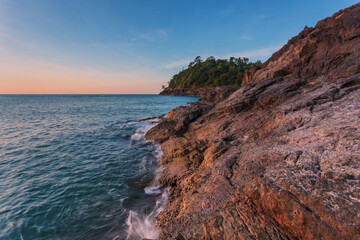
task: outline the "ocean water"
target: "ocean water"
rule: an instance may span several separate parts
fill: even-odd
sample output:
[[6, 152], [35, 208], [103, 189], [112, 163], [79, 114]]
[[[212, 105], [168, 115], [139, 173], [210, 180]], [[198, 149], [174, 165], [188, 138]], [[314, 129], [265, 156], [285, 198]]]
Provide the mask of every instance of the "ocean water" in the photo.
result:
[[173, 108], [198, 99], [190, 97], [174, 97], [151, 95], [0, 95], [0, 240], [67, 239], [127, 239], [156, 238], [157, 230], [153, 223], [156, 214], [160, 211], [167, 197], [167, 190], [158, 186], [156, 177], [160, 170], [158, 160], [161, 153], [157, 146], [144, 139], [145, 132], [157, 123], [157, 119], [139, 122], [139, 120], [164, 114]]

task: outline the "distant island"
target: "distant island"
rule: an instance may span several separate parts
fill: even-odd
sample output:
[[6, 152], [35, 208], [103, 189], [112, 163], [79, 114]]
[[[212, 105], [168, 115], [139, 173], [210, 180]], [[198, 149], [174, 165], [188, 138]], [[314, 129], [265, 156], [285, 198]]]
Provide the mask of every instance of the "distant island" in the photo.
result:
[[244, 80], [247, 81], [248, 77], [254, 72], [260, 69], [262, 65], [261, 61], [259, 60], [255, 62], [249, 62], [249, 58], [241, 57], [237, 58], [231, 57], [228, 59], [216, 59], [212, 56], [208, 57], [204, 62], [199, 55], [193, 60], [195, 61], [190, 62], [187, 69], [184, 69], [177, 74], [174, 75], [168, 83], [168, 86], [163, 85], [160, 95], [175, 96], [197, 96], [208, 102], [216, 102], [220, 99], [215, 97], [221, 95], [223, 98], [229, 96], [231, 93], [240, 88]]

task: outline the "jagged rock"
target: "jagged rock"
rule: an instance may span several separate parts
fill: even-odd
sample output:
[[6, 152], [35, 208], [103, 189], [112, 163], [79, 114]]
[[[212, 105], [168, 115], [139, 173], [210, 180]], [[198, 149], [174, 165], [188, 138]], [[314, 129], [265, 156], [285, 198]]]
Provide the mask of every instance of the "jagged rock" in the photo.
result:
[[315, 28], [307, 28], [274, 55], [257, 71], [249, 78], [247, 84], [217, 104], [194, 104], [173, 110], [164, 121], [148, 132], [147, 137], [161, 143], [163, 154], [161, 161], [164, 170], [160, 178], [161, 184], [171, 187], [171, 194], [163, 212], [158, 215], [157, 222], [160, 228], [159, 239], [360, 239], [360, 114], [359, 29], [360, 3], [318, 23]]
[[333, 16], [318, 22], [314, 28], [305, 27], [303, 31], [293, 38], [262, 65], [260, 70], [256, 71], [253, 69], [245, 74], [243, 81], [243, 86], [255, 82], [260, 82], [266, 79], [291, 75], [291, 77], [304, 78], [309, 78], [326, 74], [329, 80], [337, 78], [350, 76], [360, 71], [360, 18], [359, 3], [353, 6], [335, 13]]

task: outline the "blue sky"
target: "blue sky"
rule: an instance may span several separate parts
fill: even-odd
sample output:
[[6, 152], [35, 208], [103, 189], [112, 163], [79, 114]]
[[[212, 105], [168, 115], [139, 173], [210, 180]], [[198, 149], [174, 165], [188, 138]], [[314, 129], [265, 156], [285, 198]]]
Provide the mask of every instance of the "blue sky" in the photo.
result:
[[[354, 4], [358, 1], [345, 0], [279, 1], [165, 1], [78, 0], [0, 0], [0, 84], [12, 86], [0, 93], [155, 93], [176, 73], [191, 60], [199, 55], [205, 58], [211, 55], [216, 57], [225, 58], [232, 56], [248, 57], [252, 60], [265, 60], [306, 26], [314, 26], [317, 21], [329, 16], [341, 9]], [[32, 86], [41, 85], [38, 91]]]

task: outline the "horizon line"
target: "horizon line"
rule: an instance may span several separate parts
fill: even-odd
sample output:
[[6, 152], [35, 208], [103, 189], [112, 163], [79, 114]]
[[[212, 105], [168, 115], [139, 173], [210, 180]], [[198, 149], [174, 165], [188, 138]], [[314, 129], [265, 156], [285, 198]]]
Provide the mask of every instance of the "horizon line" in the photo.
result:
[[159, 93], [0, 93], [0, 95], [159, 95]]

